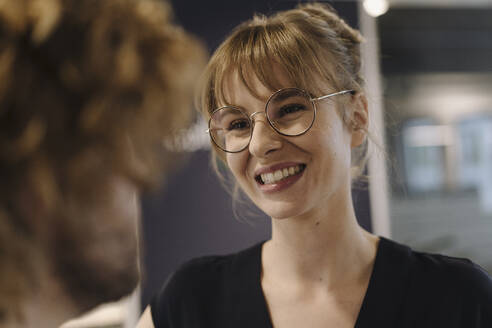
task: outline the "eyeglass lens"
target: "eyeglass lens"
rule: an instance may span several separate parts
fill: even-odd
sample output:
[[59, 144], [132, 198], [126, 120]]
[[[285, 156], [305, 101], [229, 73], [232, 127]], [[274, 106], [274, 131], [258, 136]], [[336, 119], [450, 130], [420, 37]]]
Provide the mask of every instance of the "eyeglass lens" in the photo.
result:
[[[272, 126], [278, 133], [289, 136], [294, 136], [302, 134], [310, 128], [314, 120], [315, 112], [313, 105], [308, 94], [302, 90], [293, 88], [281, 90], [273, 94], [268, 101], [266, 107], [266, 114], [269, 121]], [[235, 107], [224, 107], [214, 112], [210, 120], [210, 134], [215, 144], [220, 148], [229, 152], [236, 152], [241, 151], [247, 147], [250, 141], [252, 132], [251, 120], [243, 111]]]

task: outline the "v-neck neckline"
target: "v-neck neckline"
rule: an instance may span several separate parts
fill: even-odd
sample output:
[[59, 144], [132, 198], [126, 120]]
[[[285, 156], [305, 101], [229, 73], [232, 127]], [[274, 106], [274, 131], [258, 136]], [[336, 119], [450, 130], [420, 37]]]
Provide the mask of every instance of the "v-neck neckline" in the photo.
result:
[[[355, 323], [354, 328], [383, 327], [393, 327], [406, 292], [406, 281], [408, 278], [408, 261], [404, 255], [407, 247], [396, 243], [383, 237], [379, 237], [375, 259], [368, 285]], [[248, 284], [251, 289], [250, 291], [259, 302], [251, 305], [257, 307], [258, 320], [266, 323], [266, 328], [274, 328], [269, 311], [265, 295], [261, 285], [262, 259], [262, 247], [265, 242], [261, 242], [255, 246], [255, 256], [254, 274], [250, 275], [250, 281]]]

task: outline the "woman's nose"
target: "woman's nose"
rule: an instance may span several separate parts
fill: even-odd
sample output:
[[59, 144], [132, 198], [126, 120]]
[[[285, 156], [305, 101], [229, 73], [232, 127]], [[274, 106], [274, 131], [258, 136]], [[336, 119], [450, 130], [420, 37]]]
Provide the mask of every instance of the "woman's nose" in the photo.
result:
[[265, 115], [255, 115], [253, 118], [253, 127], [251, 139], [249, 146], [249, 150], [251, 154], [257, 157], [264, 157], [273, 152], [281, 148], [282, 144], [282, 136], [277, 133], [271, 126], [268, 121]]

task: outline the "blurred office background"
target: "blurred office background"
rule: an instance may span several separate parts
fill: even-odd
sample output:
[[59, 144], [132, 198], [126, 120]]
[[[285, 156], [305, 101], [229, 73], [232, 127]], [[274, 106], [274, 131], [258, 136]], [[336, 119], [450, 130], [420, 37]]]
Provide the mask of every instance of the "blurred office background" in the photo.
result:
[[389, 195], [392, 238], [412, 246], [416, 249], [470, 258], [492, 273], [492, 0], [456, 1], [401, 1], [394, 2], [387, 13], [377, 18], [378, 22], [386, 124], [387, 148], [392, 162], [389, 168], [391, 191]]
[[[492, 273], [492, 0], [377, 0], [357, 1], [329, 1], [350, 24], [361, 29], [367, 41], [364, 47], [365, 70], [375, 135], [385, 149], [374, 149], [369, 169], [371, 187], [354, 191], [354, 200], [361, 225], [377, 234], [386, 236], [420, 250], [470, 258]], [[240, 219], [234, 217], [231, 197], [223, 189], [209, 164], [209, 149], [205, 123], [198, 120], [192, 129], [181, 138], [184, 152], [188, 160], [167, 181], [158, 192], [144, 196], [142, 208], [141, 261], [144, 274], [141, 289], [128, 299], [116, 304], [104, 306], [84, 319], [67, 324], [64, 328], [91, 327], [133, 327], [140, 312], [176, 268], [189, 258], [209, 254], [223, 254], [236, 251], [268, 238], [270, 231], [269, 219], [250, 206], [239, 205]], [[278, 0], [203, 1], [189, 0], [172, 0], [177, 20], [187, 29], [204, 40], [212, 52], [232, 28], [257, 12], [266, 14], [293, 7], [300, 1]]]

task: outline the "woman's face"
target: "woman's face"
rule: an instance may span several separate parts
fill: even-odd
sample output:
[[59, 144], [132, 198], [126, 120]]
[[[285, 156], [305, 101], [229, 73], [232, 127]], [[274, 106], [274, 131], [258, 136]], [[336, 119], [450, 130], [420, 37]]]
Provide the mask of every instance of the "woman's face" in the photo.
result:
[[[315, 214], [340, 201], [340, 197], [347, 197], [350, 193], [351, 178], [350, 176], [352, 135], [345, 126], [332, 100], [324, 100], [317, 103], [317, 114], [314, 124], [308, 132], [300, 136], [290, 137], [279, 135], [269, 124], [265, 115], [256, 115], [252, 138], [248, 148], [239, 153], [226, 153], [226, 162], [240, 186], [255, 204], [271, 217], [280, 219], [297, 216]], [[266, 101], [273, 92], [256, 80], [252, 81], [262, 99], [259, 99], [251, 95], [236, 73], [230, 75], [226, 97], [230, 103], [241, 108], [250, 115], [254, 112], [264, 111]], [[284, 87], [292, 87], [286, 82]], [[351, 97], [349, 94], [339, 97]], [[286, 78], [279, 81], [288, 81]]]

